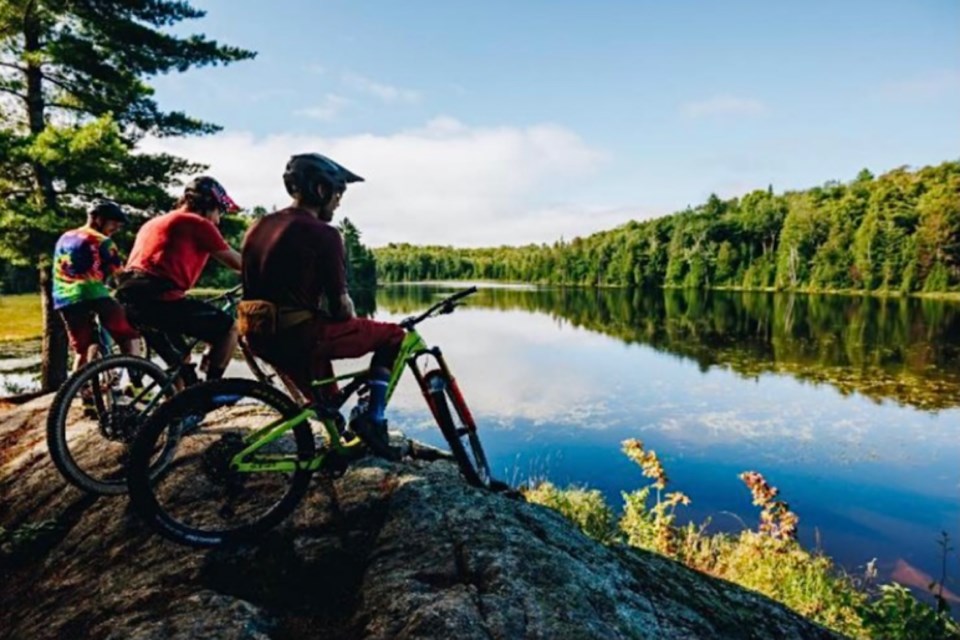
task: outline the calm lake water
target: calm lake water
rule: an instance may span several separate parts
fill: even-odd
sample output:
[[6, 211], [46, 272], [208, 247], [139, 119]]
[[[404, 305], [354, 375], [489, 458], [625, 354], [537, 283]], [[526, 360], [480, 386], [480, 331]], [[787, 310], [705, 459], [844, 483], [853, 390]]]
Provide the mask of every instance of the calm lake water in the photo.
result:
[[[543, 477], [559, 485], [574, 483], [601, 489], [615, 508], [621, 505], [620, 492], [646, 484], [638, 468], [619, 451], [622, 439], [639, 438], [662, 457], [673, 489], [685, 491], [694, 502], [681, 513], [698, 522], [710, 518], [714, 529], [734, 530], [757, 523], [758, 513], [737, 475], [746, 470], [762, 471], [799, 515], [803, 542], [818, 545], [854, 573], [875, 557], [882, 575], [919, 584], [922, 573], [940, 575], [936, 538], [942, 530], [960, 542], [960, 304], [850, 297], [667, 291], [644, 292], [487, 288], [469, 299], [469, 306], [421, 325], [427, 342], [442, 346], [480, 425], [495, 472], [514, 483]], [[398, 320], [459, 286], [394, 286], [378, 292], [376, 318]], [[440, 441], [411, 379], [407, 380], [391, 409], [391, 422], [423, 440]]]
[[[938, 534], [946, 530], [956, 544], [960, 539], [960, 305], [954, 303], [833, 296], [675, 291], [631, 292], [488, 287], [469, 299], [469, 305], [420, 326], [426, 341], [442, 347], [476, 417], [495, 473], [513, 483], [546, 478], [558, 485], [579, 484], [602, 490], [613, 507], [621, 506], [620, 492], [646, 484], [639, 471], [620, 451], [621, 440], [638, 437], [661, 456], [674, 490], [684, 491], [694, 502], [679, 513], [697, 522], [710, 518], [712, 529], [733, 530], [757, 524], [758, 513], [737, 475], [750, 469], [762, 472], [800, 516], [801, 539], [809, 546], [818, 544], [852, 573], [875, 557], [882, 576], [924, 588], [927, 573], [939, 578]], [[389, 286], [364, 303], [378, 320], [400, 320], [464, 284]], [[412, 378], [403, 380], [388, 414], [392, 425], [423, 441], [442, 443]], [[4, 381], [4, 369], [22, 379], [24, 362], [0, 359], [0, 386]]]

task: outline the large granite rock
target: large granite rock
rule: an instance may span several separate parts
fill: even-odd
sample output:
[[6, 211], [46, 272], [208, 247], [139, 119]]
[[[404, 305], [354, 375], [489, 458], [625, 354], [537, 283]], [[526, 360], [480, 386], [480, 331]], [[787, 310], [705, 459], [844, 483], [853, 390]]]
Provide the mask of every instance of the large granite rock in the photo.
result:
[[90, 498], [65, 483], [50, 463], [43, 438], [48, 397], [0, 411], [0, 524], [8, 529], [52, 519], [56, 525], [16, 552], [0, 554], [0, 638], [244, 638], [494, 639], [507, 638], [833, 638], [832, 634], [760, 595], [692, 571], [661, 556], [618, 547], [605, 547], [587, 538], [556, 513], [539, 506], [467, 487], [449, 461], [413, 460], [395, 464], [364, 458], [337, 481], [315, 479], [315, 487], [293, 517], [253, 547], [205, 552], [179, 546], [155, 536], [130, 510], [126, 498]]

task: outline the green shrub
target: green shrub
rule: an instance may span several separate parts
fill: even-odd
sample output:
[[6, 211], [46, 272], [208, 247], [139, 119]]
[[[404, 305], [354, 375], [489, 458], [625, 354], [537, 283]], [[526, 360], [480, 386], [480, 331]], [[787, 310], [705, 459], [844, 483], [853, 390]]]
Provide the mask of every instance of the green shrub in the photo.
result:
[[526, 501], [545, 506], [556, 510], [576, 525], [588, 536], [603, 543], [611, 542], [615, 539], [614, 516], [612, 511], [605, 501], [600, 491], [575, 488], [560, 489], [548, 482], [543, 482], [525, 491]]

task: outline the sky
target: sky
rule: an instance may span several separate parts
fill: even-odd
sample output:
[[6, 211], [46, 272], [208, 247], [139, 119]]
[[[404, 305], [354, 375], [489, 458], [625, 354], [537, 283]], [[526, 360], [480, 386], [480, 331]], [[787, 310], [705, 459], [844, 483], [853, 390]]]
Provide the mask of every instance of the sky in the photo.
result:
[[367, 179], [349, 189], [337, 216], [349, 216], [372, 247], [394, 242], [474, 246], [552, 242], [666, 214], [703, 202], [712, 193], [731, 198], [770, 185], [778, 192], [851, 179], [864, 167], [878, 174], [903, 165], [917, 167], [960, 158], [960, 0], [845, 0], [841, 2], [566, 0], [484, 1], [194, 0], [208, 16], [176, 27], [180, 34], [200, 32], [223, 43], [256, 50], [255, 60], [152, 78], [160, 106], [218, 123], [224, 131], [209, 137], [145, 140], [144, 150], [171, 152], [205, 164], [242, 206], [287, 207], [281, 175], [291, 154], [319, 151]]

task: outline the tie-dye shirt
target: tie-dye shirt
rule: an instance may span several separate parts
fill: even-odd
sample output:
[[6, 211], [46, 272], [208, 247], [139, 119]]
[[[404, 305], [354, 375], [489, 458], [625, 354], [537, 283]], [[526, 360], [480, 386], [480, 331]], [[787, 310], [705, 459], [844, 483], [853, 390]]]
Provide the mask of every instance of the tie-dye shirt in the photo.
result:
[[85, 226], [65, 232], [56, 243], [53, 259], [53, 295], [54, 307], [58, 309], [84, 301], [102, 298], [110, 296], [110, 292], [103, 280], [121, 269], [123, 262], [114, 242], [103, 234], [88, 226]]

